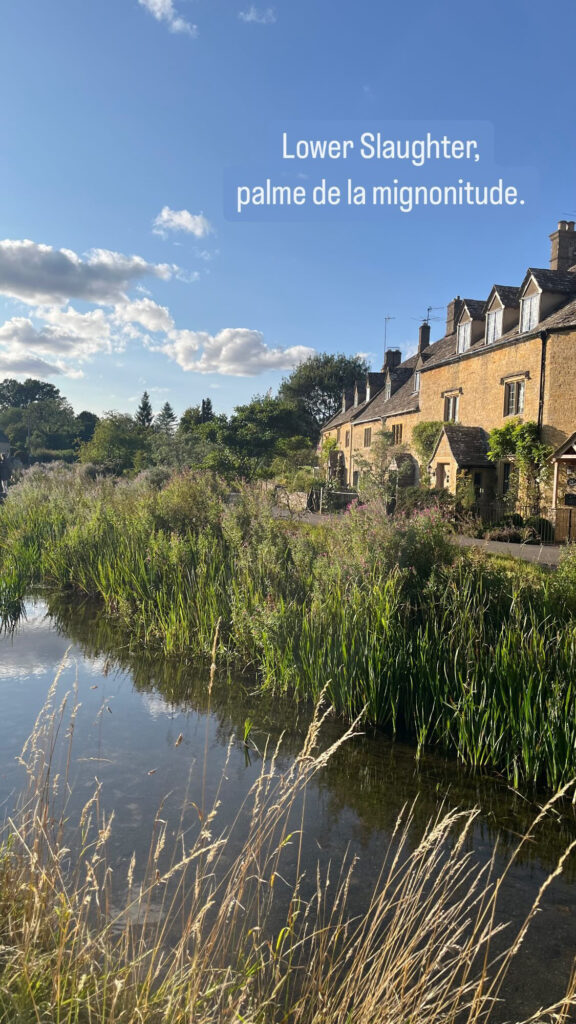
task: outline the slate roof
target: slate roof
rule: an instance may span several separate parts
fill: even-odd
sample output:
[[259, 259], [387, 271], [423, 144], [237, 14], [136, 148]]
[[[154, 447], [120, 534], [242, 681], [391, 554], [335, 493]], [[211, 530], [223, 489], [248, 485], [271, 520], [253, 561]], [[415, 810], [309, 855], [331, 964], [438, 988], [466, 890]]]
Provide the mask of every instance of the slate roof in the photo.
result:
[[[426, 347], [421, 354], [417, 353], [403, 362], [390, 372], [393, 390], [391, 397], [386, 400], [384, 388], [386, 373], [371, 374], [371, 379], [378, 378], [378, 384], [372, 384], [372, 397], [370, 402], [363, 401], [353, 407], [353, 392], [350, 393], [350, 405], [343, 414], [340, 410], [322, 429], [331, 429], [347, 422], [369, 422], [419, 410], [419, 393], [413, 391], [413, 375], [417, 366], [424, 372], [433, 367], [474, 356], [490, 350], [539, 335], [542, 331], [576, 327], [576, 273], [531, 268], [526, 275], [532, 274], [543, 290], [575, 296], [560, 309], [551, 314], [529, 331], [521, 333], [517, 325], [490, 345], [486, 345], [484, 336], [475, 342], [465, 353], [457, 353], [457, 333], [447, 335]], [[492, 291], [497, 290], [505, 306], [518, 306], [520, 289], [509, 286], [494, 285]], [[462, 300], [474, 318], [479, 309], [485, 310], [486, 304], [475, 300]], [[475, 465], [491, 464], [474, 462]], [[468, 430], [481, 428], [457, 428]], [[375, 387], [381, 388], [375, 393]]]
[[419, 355], [414, 355], [408, 359], [391, 374], [393, 378], [395, 373], [403, 382], [399, 388], [386, 400], [384, 388], [362, 408], [361, 414], [358, 418], [358, 422], [368, 422], [388, 416], [398, 414], [405, 411], [415, 411], [419, 408], [418, 393], [413, 392], [413, 373]]
[[488, 448], [488, 435], [482, 427], [466, 426], [454, 423], [447, 423], [444, 427], [429, 463], [433, 461], [443, 436], [445, 436], [456, 462], [459, 467], [487, 467], [493, 465], [487, 456]]
[[488, 303], [493, 293], [497, 293], [505, 308], [514, 308], [519, 306], [519, 302], [520, 288], [510, 286], [494, 285], [491, 291], [485, 306], [485, 310], [487, 309]]
[[473, 320], [484, 319], [485, 302], [484, 300], [463, 299], [463, 308], [465, 306]]
[[[323, 424], [322, 429], [332, 429], [355, 420], [361, 411], [366, 405], [366, 380], [362, 379], [358, 384], [358, 405], [354, 407], [354, 389], [347, 390], [346, 395], [346, 411], [341, 409], [330, 419]], [[382, 372], [369, 372], [368, 377], [370, 384], [372, 398], [384, 387], [387, 374]]]
[[537, 284], [543, 291], [576, 295], [576, 274], [566, 271], [557, 271], [548, 269], [536, 268], [529, 268], [525, 276], [523, 285], [530, 275], [533, 276]]

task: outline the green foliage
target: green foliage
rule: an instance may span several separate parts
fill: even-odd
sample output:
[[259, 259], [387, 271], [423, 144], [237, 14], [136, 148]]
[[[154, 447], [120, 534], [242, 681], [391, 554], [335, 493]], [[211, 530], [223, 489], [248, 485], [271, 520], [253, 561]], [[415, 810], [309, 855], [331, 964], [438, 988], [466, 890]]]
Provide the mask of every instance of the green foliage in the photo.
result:
[[0, 409], [9, 408], [25, 408], [35, 402], [52, 401], [58, 402], [63, 400], [58, 388], [49, 383], [35, 379], [29, 378], [22, 383], [14, 379], [6, 378], [0, 384]]
[[131, 469], [141, 469], [149, 460], [150, 450], [146, 433], [132, 417], [126, 414], [111, 412], [99, 420], [91, 440], [80, 447], [79, 458], [82, 463], [96, 463], [106, 472], [119, 474]]
[[148, 429], [152, 427], [154, 416], [148, 392], [144, 391], [138, 408], [135, 415], [136, 423], [143, 429]]
[[422, 472], [427, 475], [428, 466], [444, 425], [443, 421], [422, 421], [413, 427], [412, 438], [412, 443], [419, 460]]
[[421, 749], [428, 745], [455, 752], [462, 761], [478, 767], [498, 767], [511, 781], [534, 780], [556, 787], [576, 774], [576, 636], [572, 619], [576, 611], [576, 558], [570, 552], [554, 577], [500, 567], [473, 555], [457, 556], [441, 509], [388, 517], [384, 505], [352, 506], [350, 513], [317, 528], [301, 528], [273, 516], [271, 490], [254, 486], [240, 486], [234, 503], [229, 503], [226, 485], [214, 475], [185, 472], [164, 483], [145, 473], [133, 480], [90, 479], [60, 465], [27, 471], [0, 510], [0, 567], [5, 586], [0, 598], [5, 609], [14, 608], [31, 583], [70, 588], [99, 598], [109, 614], [116, 614], [133, 640], [160, 647], [167, 653], [208, 654], [220, 620], [220, 644], [229, 657], [257, 669], [262, 687], [316, 699], [328, 679], [328, 699], [340, 713], [353, 717], [365, 709], [368, 720], [414, 739]]
[[390, 473], [390, 465], [396, 455], [405, 450], [405, 446], [400, 445], [394, 446], [392, 433], [383, 429], [375, 433], [372, 442], [370, 459], [364, 458], [360, 455], [356, 454], [356, 464], [360, 471], [360, 488], [363, 498], [385, 498], [390, 499], [396, 492], [396, 476]]
[[369, 366], [365, 360], [358, 357], [348, 357], [342, 354], [323, 354], [314, 355], [300, 365], [281, 382], [278, 395], [279, 399], [293, 405], [298, 412], [299, 428], [294, 432], [309, 436], [315, 441], [319, 437], [321, 425], [336, 412], [342, 403], [342, 391], [353, 387], [356, 381], [362, 380], [368, 372]]
[[540, 499], [542, 486], [546, 484], [549, 478], [552, 449], [541, 441], [538, 424], [533, 421], [523, 422], [519, 419], [512, 419], [499, 428], [494, 428], [489, 434], [489, 445], [488, 456], [492, 461], [509, 460], [514, 464], [519, 475], [519, 485], [524, 487], [526, 500], [537, 505]]
[[41, 450], [49, 450], [55, 452], [73, 449], [78, 436], [78, 424], [72, 408], [66, 400], [61, 397], [49, 397], [30, 402], [27, 406], [13, 405], [5, 405], [0, 411], [0, 427], [7, 435], [11, 443], [13, 454], [26, 462], [38, 458]]
[[76, 417], [75, 421], [76, 425], [77, 437], [79, 442], [86, 442], [91, 440], [93, 436], [95, 428], [100, 418], [94, 413], [85, 410], [80, 412]]

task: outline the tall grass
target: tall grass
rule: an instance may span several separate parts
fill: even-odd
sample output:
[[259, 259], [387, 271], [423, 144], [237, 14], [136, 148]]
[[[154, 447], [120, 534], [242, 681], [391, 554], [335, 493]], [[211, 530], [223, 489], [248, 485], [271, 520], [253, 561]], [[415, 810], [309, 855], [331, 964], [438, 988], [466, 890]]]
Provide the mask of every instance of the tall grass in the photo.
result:
[[[551, 881], [561, 870], [570, 850], [564, 854], [504, 950], [493, 952], [493, 940], [502, 928], [497, 909], [501, 888], [516, 855], [499, 875], [492, 863], [480, 870], [468, 848], [476, 813], [449, 813], [430, 822], [416, 845], [410, 845], [411, 810], [403, 812], [383, 856], [381, 876], [361, 918], [350, 913], [349, 890], [357, 865], [352, 861], [333, 866], [308, 885], [300, 865], [304, 839], [301, 803], [307, 787], [353, 730], [324, 752], [317, 753], [323, 716], [317, 715], [298, 757], [281, 771], [278, 751], [269, 753], [231, 828], [219, 829], [219, 810], [227, 795], [222, 787], [213, 805], [188, 820], [184, 810], [174, 832], [160, 810], [149, 823], [150, 847], [145, 865], [130, 858], [112, 872], [108, 854], [114, 831], [113, 817], [102, 813], [99, 785], [74, 822], [66, 801], [72, 737], [78, 708], [73, 695], [58, 697], [57, 680], [21, 757], [30, 783], [21, 811], [6, 825], [0, 849], [0, 1019], [5, 1022], [76, 1024], [213, 1024], [232, 1021], [253, 1024], [407, 1024], [449, 1024], [493, 1020], [511, 962], [522, 953], [522, 941]], [[573, 976], [561, 1002], [529, 1019], [569, 1021], [576, 999], [576, 980]], [[516, 854], [531, 837], [518, 839]]]
[[262, 687], [315, 700], [328, 680], [328, 698], [336, 710], [351, 719], [362, 711], [369, 721], [413, 739], [420, 749], [433, 744], [477, 768], [498, 768], [513, 782], [543, 782], [555, 790], [576, 774], [576, 627], [576, 555], [569, 553], [556, 575], [500, 566], [473, 554], [459, 554], [451, 545], [448, 529], [439, 514], [429, 512], [391, 522], [377, 505], [360, 509], [327, 526], [313, 527], [274, 518], [268, 493], [241, 487], [239, 502], [228, 506], [222, 483], [208, 476], [176, 475], [160, 491], [144, 479], [132, 481], [87, 480], [74, 471], [55, 468], [28, 473], [0, 509], [0, 594], [5, 608], [18, 601], [31, 583], [76, 591], [99, 600], [108, 614], [118, 617], [134, 641], [157, 646], [168, 654], [208, 655], [217, 622], [221, 622], [221, 652], [241, 666], [255, 668]]

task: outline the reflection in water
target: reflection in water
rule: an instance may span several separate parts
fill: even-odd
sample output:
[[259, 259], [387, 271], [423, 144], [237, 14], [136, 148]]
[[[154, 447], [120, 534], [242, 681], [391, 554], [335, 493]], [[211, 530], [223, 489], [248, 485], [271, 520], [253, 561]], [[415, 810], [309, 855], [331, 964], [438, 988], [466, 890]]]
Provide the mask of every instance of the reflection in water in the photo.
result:
[[[222, 671], [209, 698], [207, 666], [150, 654], [127, 643], [115, 624], [93, 606], [49, 597], [46, 602], [28, 602], [26, 619], [0, 640], [0, 709], [2, 728], [0, 755], [0, 806], [10, 808], [22, 783], [22, 772], [14, 760], [31, 728], [59, 662], [68, 657], [62, 683], [68, 688], [76, 677], [83, 710], [76, 727], [72, 799], [80, 807], [93, 790], [95, 777], [102, 783], [102, 809], [117, 813], [112, 842], [113, 865], [122, 879], [132, 850], [145, 859], [153, 816], [160, 805], [167, 820], [178, 822], [185, 807], [192, 816], [203, 801], [211, 805], [224, 772], [227, 778], [221, 824], [231, 823], [259, 769], [260, 752], [273, 748], [282, 735], [281, 762], [287, 765], [300, 748], [310, 721], [309, 706], [256, 693], [252, 678]], [[343, 745], [311, 787], [303, 813], [308, 846], [303, 860], [313, 885], [316, 860], [339, 863], [347, 847], [362, 858], [350, 892], [359, 911], [381, 867], [382, 856], [402, 807], [414, 803], [411, 839], [415, 843], [438, 808], [482, 808], [470, 842], [480, 863], [489, 859], [497, 842], [499, 863], [508, 857], [537, 811], [538, 794], [528, 799], [513, 793], [501, 779], [474, 775], [443, 758], [429, 754], [416, 763], [413, 749], [372, 731]], [[525, 950], [523, 973], [511, 978], [506, 1014], [521, 1013], [524, 1007], [553, 999], [570, 969], [576, 929], [572, 921], [576, 865], [573, 861], [551, 890]], [[520, 921], [542, 881], [576, 832], [573, 807], [563, 806], [524, 848], [503, 892], [502, 916]], [[323, 732], [326, 745], [343, 734], [340, 722], [330, 721]], [[242, 741], [246, 719], [252, 722], [249, 749]]]

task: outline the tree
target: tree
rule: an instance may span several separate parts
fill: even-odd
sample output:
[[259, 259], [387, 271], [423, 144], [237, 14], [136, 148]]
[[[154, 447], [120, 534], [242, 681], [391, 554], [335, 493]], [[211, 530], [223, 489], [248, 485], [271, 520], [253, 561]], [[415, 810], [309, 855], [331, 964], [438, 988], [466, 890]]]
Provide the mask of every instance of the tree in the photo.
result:
[[215, 419], [215, 414], [213, 410], [211, 399], [202, 399], [201, 404], [187, 408], [182, 415], [180, 423], [183, 430], [190, 430], [201, 424], [208, 423]]
[[278, 395], [280, 399], [291, 404], [298, 410], [300, 417], [298, 434], [311, 436], [314, 441], [319, 437], [321, 425], [337, 411], [341, 404], [343, 390], [352, 388], [355, 382], [365, 377], [369, 370], [368, 362], [358, 356], [348, 357], [342, 354], [333, 355], [325, 353], [313, 356], [301, 364], [287, 377], [281, 383]]
[[251, 402], [245, 405], [236, 407], [228, 425], [227, 438], [228, 447], [236, 454], [243, 468], [243, 473], [248, 476], [265, 473], [275, 456], [286, 450], [285, 445], [289, 440], [291, 449], [300, 449], [309, 445], [309, 439], [302, 435], [300, 412], [292, 403], [267, 395], [254, 397]]
[[74, 447], [77, 436], [76, 418], [71, 405], [59, 394], [58, 397], [32, 401], [27, 406], [6, 406], [0, 409], [0, 428], [6, 433], [12, 446], [13, 454], [24, 461], [63, 458], [73, 459]]
[[86, 410], [82, 410], [76, 417], [76, 421], [77, 437], [80, 442], [88, 442], [93, 436], [96, 426], [99, 421], [99, 417], [95, 414]]
[[0, 408], [25, 408], [34, 402], [50, 400], [55, 401], [65, 401], [62, 397], [58, 388], [49, 383], [31, 378], [26, 379], [23, 383], [11, 378], [6, 378], [0, 384]]
[[144, 391], [138, 408], [135, 415], [136, 422], [142, 429], [148, 429], [152, 426], [154, 417], [148, 392]]
[[211, 398], [205, 398], [207, 399], [202, 399], [200, 413], [202, 423], [207, 423], [214, 419], [214, 415]]
[[81, 463], [95, 462], [109, 472], [118, 473], [140, 466], [148, 461], [149, 449], [145, 432], [132, 416], [115, 412], [108, 412], [97, 424], [92, 439], [81, 446], [79, 456]]
[[167, 435], [172, 436], [176, 430], [177, 418], [172, 407], [169, 402], [166, 402], [157, 416], [154, 422], [154, 427], [157, 432]]

